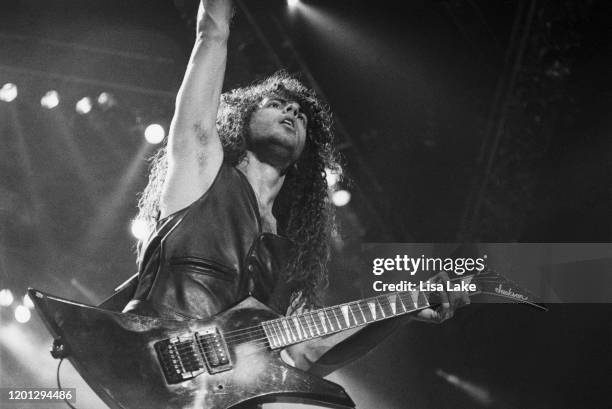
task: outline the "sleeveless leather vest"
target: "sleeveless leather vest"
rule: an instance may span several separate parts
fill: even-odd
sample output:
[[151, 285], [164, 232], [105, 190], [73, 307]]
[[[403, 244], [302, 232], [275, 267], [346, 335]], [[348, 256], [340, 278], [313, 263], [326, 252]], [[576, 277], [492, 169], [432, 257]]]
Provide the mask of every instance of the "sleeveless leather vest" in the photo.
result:
[[148, 240], [139, 264], [139, 281], [132, 301], [125, 307], [124, 311], [153, 316], [176, 319], [206, 319], [233, 306], [250, 294], [279, 313], [285, 315], [292, 292], [281, 278], [290, 256], [291, 241], [281, 236], [261, 231], [261, 221], [255, 194], [246, 177], [238, 170], [223, 163], [209, 190], [189, 206], [159, 221], [155, 231]]

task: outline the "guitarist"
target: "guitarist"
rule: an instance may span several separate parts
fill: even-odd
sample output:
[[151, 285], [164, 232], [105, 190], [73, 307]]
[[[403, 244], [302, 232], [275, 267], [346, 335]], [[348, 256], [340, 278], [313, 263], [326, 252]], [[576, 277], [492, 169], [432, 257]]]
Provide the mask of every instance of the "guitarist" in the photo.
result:
[[[149, 223], [152, 232], [147, 240], [139, 244], [139, 279], [124, 312], [176, 319], [206, 319], [234, 305], [251, 294], [281, 314], [292, 314], [317, 305], [316, 291], [325, 281], [333, 219], [333, 208], [329, 203], [324, 168], [339, 169], [333, 138], [330, 113], [313, 92], [285, 73], [280, 72], [259, 83], [221, 94], [226, 64], [227, 45], [233, 8], [231, 0], [203, 0], [199, 7], [196, 40], [177, 99], [167, 143], [154, 157], [148, 184], [139, 202], [139, 217]], [[341, 343], [358, 329], [295, 345], [284, 355], [298, 368], [316, 370], [321, 373], [364, 353], [399, 321], [393, 324], [373, 325], [348, 341]], [[421, 311], [418, 318], [438, 322], [450, 317], [455, 307], [468, 297], [464, 294], [449, 294], [440, 308]]]

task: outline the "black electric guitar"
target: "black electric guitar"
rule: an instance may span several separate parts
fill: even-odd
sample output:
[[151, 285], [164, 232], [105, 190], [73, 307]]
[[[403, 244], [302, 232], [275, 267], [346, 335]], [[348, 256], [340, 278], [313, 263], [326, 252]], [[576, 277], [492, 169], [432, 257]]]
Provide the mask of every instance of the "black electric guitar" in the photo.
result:
[[[29, 294], [47, 327], [77, 371], [107, 405], [114, 409], [226, 409], [259, 402], [299, 399], [331, 407], [354, 408], [353, 402], [339, 385], [287, 365], [280, 357], [280, 350], [293, 344], [428, 308], [436, 304], [431, 293], [420, 292], [388, 293], [366, 299], [324, 308], [288, 317], [280, 316], [252, 297], [208, 320], [177, 321], [115, 312], [58, 298], [30, 288]], [[461, 279], [476, 284], [478, 289], [473, 294], [484, 293], [506, 297], [535, 306], [527, 292], [508, 287], [508, 281], [487, 273]]]

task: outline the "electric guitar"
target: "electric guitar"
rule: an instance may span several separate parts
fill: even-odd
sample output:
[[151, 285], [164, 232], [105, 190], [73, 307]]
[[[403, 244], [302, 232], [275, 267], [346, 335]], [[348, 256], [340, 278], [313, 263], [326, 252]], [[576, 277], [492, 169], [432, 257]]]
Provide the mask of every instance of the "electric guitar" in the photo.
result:
[[[411, 313], [436, 305], [436, 294], [419, 291], [391, 293], [289, 316], [280, 316], [252, 297], [208, 320], [170, 320], [117, 312], [86, 305], [53, 296], [30, 288], [29, 295], [45, 324], [55, 338], [55, 350], [68, 358], [83, 378], [108, 406], [114, 409], [217, 409], [238, 408], [255, 403], [275, 401], [305, 400], [328, 407], [353, 408], [354, 404], [343, 388], [336, 384], [288, 365], [280, 358], [280, 351], [287, 346], [375, 322]], [[477, 290], [470, 294], [492, 294], [542, 308], [532, 301], [532, 295], [493, 273], [481, 274], [460, 279], [476, 284]]]

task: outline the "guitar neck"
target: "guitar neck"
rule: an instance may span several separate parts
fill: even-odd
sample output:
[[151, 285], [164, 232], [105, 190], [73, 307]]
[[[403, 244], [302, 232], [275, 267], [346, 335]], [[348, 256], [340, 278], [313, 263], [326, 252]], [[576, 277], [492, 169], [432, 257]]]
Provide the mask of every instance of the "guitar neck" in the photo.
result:
[[293, 344], [343, 331], [349, 329], [392, 318], [430, 307], [428, 297], [421, 291], [409, 291], [384, 294], [365, 299], [323, 308], [300, 314], [263, 322], [262, 326], [272, 349], [283, 348]]

